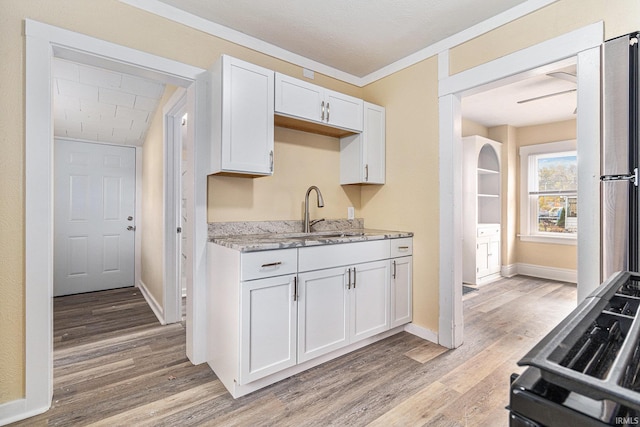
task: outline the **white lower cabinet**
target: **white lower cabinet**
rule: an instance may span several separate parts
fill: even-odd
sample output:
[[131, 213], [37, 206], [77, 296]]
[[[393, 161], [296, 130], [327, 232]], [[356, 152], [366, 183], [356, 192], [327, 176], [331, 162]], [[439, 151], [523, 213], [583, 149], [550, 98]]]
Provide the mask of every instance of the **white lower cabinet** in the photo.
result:
[[412, 318], [412, 255], [391, 260], [391, 324], [391, 328], [411, 322]]
[[348, 320], [348, 296], [346, 291], [345, 268], [339, 267], [299, 274], [298, 319], [298, 361], [302, 362], [312, 359], [348, 344], [349, 340]]
[[406, 238], [243, 253], [213, 243], [209, 244], [207, 267], [209, 283], [207, 299], [208, 325], [207, 362], [234, 398], [239, 397], [401, 330], [401, 325], [411, 322], [411, 268], [412, 238]]
[[241, 314], [240, 328], [240, 384], [246, 384], [297, 364], [296, 351], [297, 327], [297, 304], [295, 300], [295, 283], [297, 279], [295, 275], [277, 277], [241, 282], [240, 308]]
[[353, 266], [351, 274], [352, 281], [351, 286], [347, 286], [350, 301], [350, 342], [355, 342], [383, 332], [389, 328], [389, 286], [390, 282], [389, 263], [386, 259], [382, 261], [372, 262]]
[[303, 273], [299, 274], [298, 327], [298, 362], [304, 362], [365, 338], [373, 336], [389, 329], [389, 262], [385, 260], [367, 263]]

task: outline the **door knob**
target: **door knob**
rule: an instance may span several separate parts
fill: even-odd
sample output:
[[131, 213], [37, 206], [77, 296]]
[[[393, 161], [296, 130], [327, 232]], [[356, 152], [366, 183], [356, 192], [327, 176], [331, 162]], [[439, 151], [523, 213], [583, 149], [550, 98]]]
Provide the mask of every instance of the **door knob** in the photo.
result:
[[136, 226], [127, 226], [127, 230], [130, 231], [134, 231], [136, 230]]
[[132, 216], [128, 216], [127, 219], [128, 221], [132, 221], [133, 219], [133, 217]]

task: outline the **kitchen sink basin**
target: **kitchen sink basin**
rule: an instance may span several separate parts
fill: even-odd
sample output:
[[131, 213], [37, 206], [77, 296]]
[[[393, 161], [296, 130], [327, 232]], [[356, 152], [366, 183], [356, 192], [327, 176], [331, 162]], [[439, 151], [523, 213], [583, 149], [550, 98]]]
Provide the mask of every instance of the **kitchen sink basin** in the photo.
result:
[[361, 231], [318, 231], [320, 232], [300, 233], [280, 233], [269, 236], [264, 238], [266, 240], [316, 240], [332, 238], [353, 237], [364, 236], [365, 233]]

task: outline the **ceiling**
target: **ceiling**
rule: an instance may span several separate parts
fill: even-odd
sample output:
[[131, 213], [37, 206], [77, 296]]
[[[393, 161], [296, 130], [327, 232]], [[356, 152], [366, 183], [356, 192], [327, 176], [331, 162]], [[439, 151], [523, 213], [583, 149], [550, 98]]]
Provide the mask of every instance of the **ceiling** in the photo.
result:
[[137, 146], [142, 146], [149, 126], [165, 89], [164, 84], [134, 76], [61, 59], [55, 57], [53, 61], [54, 93], [53, 99], [54, 113], [54, 136], [88, 141]]
[[[326, 0], [322, 1], [280, 0], [259, 1], [245, 0], [154, 0], [156, 4], [163, 4], [175, 13], [176, 9], [249, 36], [352, 76], [365, 76], [521, 4], [530, 0], [483, 0], [481, 8], [475, 0], [390, 0], [373, 2], [369, 0]], [[91, 141], [141, 146], [164, 90], [164, 84], [130, 75], [58, 58], [54, 61], [54, 128], [56, 136]], [[463, 98], [462, 109], [463, 116], [487, 127], [508, 124], [516, 127], [575, 118], [576, 93], [572, 92], [521, 104], [516, 101], [576, 88], [575, 82], [547, 76], [547, 69], [543, 74], [509, 82]], [[572, 69], [564, 70], [575, 75], [575, 64]]]
[[[484, 0], [479, 8], [477, 0], [394, 0], [380, 1], [360, 0], [332, 0], [316, 1], [282, 0], [257, 1], [246, 0], [156, 0], [174, 9], [164, 12], [165, 17], [175, 16], [177, 10], [242, 33], [353, 76], [362, 78], [422, 50], [520, 5], [531, 3], [526, 0]], [[487, 127], [508, 124], [516, 127], [567, 120], [575, 117], [576, 96], [574, 92], [520, 104], [516, 102], [576, 88], [576, 84], [562, 79], [547, 76], [547, 70], [542, 74], [506, 84], [463, 98], [463, 116]], [[575, 74], [575, 66], [567, 72]]]
[[158, 0], [161, 2], [209, 21], [235, 30], [299, 55], [358, 77], [363, 77], [409, 55], [526, 2], [526, 0], [483, 0], [480, 7], [478, 0], [386, 0], [382, 1], [360, 0], [324, 0], [320, 1], [282, 0], [257, 1], [253, 0]]
[[577, 98], [576, 67], [575, 63], [567, 65], [567, 60], [556, 66], [547, 66], [543, 72], [536, 72], [530, 73], [526, 76], [511, 78], [509, 82], [497, 82], [492, 84], [490, 89], [471, 95], [462, 98], [462, 116], [486, 127], [491, 127], [501, 125], [510, 125], [516, 127], [528, 126], [574, 119], [576, 118]]

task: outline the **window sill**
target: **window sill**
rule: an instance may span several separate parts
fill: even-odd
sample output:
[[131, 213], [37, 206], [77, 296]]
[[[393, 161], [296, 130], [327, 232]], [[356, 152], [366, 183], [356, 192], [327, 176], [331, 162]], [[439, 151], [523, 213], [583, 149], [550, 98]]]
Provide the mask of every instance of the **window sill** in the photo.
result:
[[521, 241], [528, 242], [544, 243], [551, 244], [568, 245], [577, 246], [577, 238], [574, 236], [569, 236], [565, 237], [561, 236], [554, 236], [532, 235], [518, 235]]

